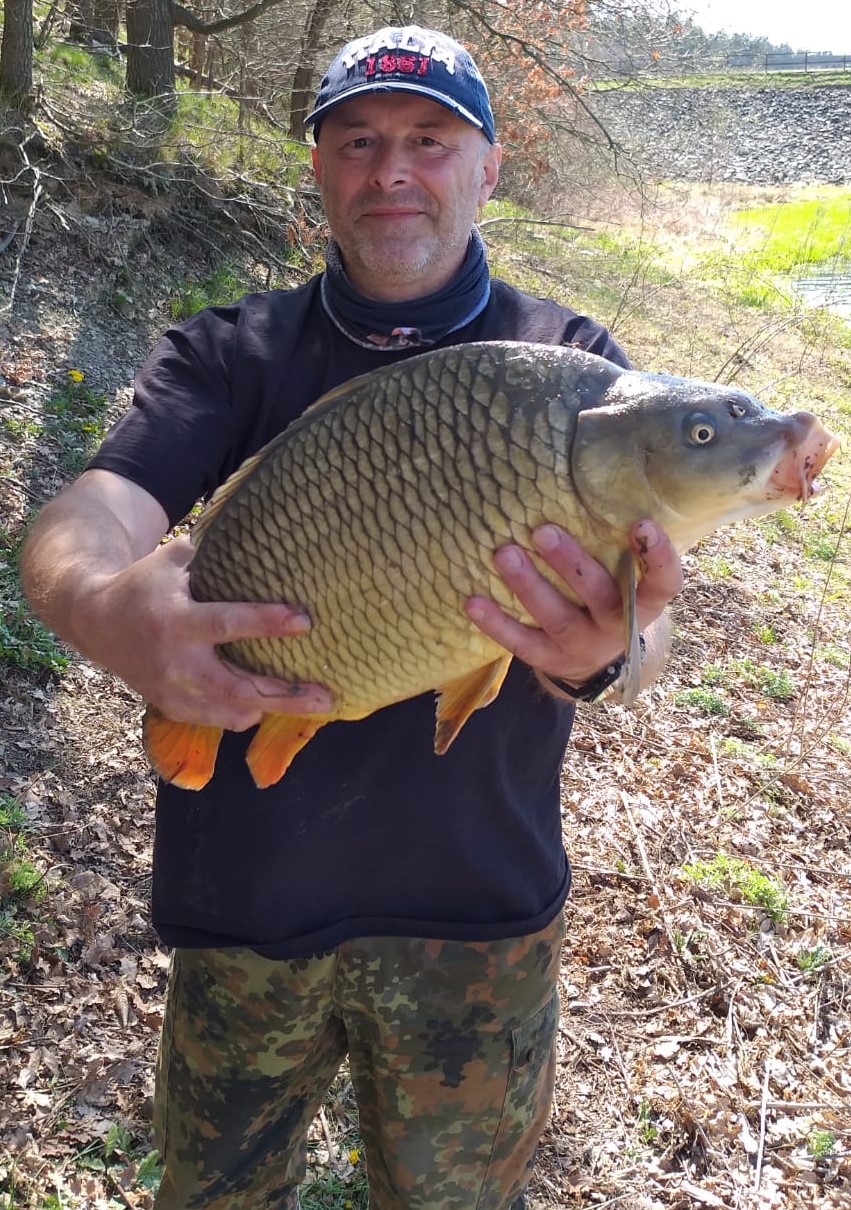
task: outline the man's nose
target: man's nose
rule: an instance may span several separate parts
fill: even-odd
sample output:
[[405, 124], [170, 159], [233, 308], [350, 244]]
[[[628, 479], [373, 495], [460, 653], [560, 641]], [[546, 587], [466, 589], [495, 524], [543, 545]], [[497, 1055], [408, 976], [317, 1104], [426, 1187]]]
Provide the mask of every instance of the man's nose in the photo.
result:
[[404, 148], [393, 145], [386, 145], [377, 150], [372, 166], [372, 176], [374, 184], [384, 190], [389, 190], [404, 185], [409, 182], [411, 177], [410, 156]]

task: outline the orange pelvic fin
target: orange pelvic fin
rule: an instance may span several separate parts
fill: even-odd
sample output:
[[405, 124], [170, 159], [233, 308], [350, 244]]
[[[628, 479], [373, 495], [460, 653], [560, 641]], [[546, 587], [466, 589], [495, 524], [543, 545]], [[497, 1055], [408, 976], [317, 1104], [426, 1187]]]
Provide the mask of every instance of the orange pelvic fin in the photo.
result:
[[320, 727], [330, 720], [329, 715], [290, 715], [269, 713], [263, 716], [259, 727], [247, 751], [246, 760], [256, 785], [260, 788], [267, 788], [278, 781], [284, 774], [295, 756], [313, 737]]
[[437, 707], [434, 751], [441, 756], [446, 752], [472, 713], [477, 709], [489, 705], [499, 693], [511, 662], [511, 655], [507, 654], [494, 662], [445, 685], [440, 688]]
[[199, 790], [208, 783], [213, 774], [222, 733], [221, 728], [172, 721], [155, 707], [148, 705], [143, 722], [143, 743], [149, 759], [156, 770], [165, 780], [185, 789]]

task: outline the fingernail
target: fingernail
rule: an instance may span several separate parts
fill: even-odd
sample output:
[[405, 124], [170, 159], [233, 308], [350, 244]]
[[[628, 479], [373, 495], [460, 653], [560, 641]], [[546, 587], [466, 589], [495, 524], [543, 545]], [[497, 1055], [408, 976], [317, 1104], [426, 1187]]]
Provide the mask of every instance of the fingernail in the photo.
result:
[[523, 560], [519, 551], [513, 547], [506, 547], [499, 550], [496, 555], [496, 562], [499, 569], [504, 572], [514, 573], [520, 571], [523, 565]]
[[468, 617], [475, 623], [479, 623], [485, 618], [485, 610], [479, 602], [472, 600], [467, 603], [466, 610]]
[[543, 525], [535, 530], [532, 536], [533, 542], [537, 549], [543, 553], [548, 553], [556, 549], [560, 541], [559, 531], [553, 525]]
[[286, 631], [293, 636], [305, 633], [310, 629], [311, 621], [309, 615], [302, 613], [290, 613], [285, 623]]
[[637, 541], [644, 551], [652, 548], [659, 543], [661, 536], [659, 529], [653, 522], [647, 521], [642, 521], [637, 524], [634, 531]]

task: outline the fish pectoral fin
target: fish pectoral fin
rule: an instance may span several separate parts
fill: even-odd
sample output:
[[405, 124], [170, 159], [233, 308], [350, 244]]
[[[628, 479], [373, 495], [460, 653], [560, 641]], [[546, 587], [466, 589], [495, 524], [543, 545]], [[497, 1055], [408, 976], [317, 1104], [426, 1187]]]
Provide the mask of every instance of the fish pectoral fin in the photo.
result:
[[246, 760], [257, 788], [265, 789], [280, 780], [297, 754], [312, 739], [315, 734], [332, 717], [327, 715], [288, 715], [277, 713], [270, 713], [264, 715], [247, 751]]
[[222, 728], [173, 721], [154, 706], [147, 705], [142, 730], [144, 747], [151, 763], [163, 779], [183, 789], [197, 790], [203, 788], [212, 777], [222, 733]]
[[495, 661], [439, 688], [438, 693], [434, 750], [439, 756], [445, 753], [473, 712], [490, 704], [499, 693], [511, 662], [511, 655], [507, 654]]
[[637, 584], [636, 561], [631, 551], [627, 550], [621, 556], [617, 571], [617, 579], [621, 593], [624, 623], [624, 637], [625, 663], [620, 677], [621, 695], [621, 704], [630, 705], [636, 700], [641, 688], [641, 648], [636, 616], [636, 596]]

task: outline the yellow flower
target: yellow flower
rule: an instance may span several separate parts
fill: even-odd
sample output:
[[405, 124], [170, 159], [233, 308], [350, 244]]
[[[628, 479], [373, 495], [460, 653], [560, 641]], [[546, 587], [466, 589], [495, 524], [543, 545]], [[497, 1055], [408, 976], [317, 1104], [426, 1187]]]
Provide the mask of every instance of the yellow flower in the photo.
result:
[[77, 369], [69, 369], [67, 372], [69, 378], [75, 383], [79, 383], [83, 381], [85, 376], [83, 372]]
[[353, 1206], [352, 1201], [347, 1199], [343, 1204], [344, 1210], [352, 1210]]
[[352, 1165], [357, 1165], [360, 1159], [360, 1150], [357, 1148], [352, 1148], [348, 1153], [348, 1158]]

